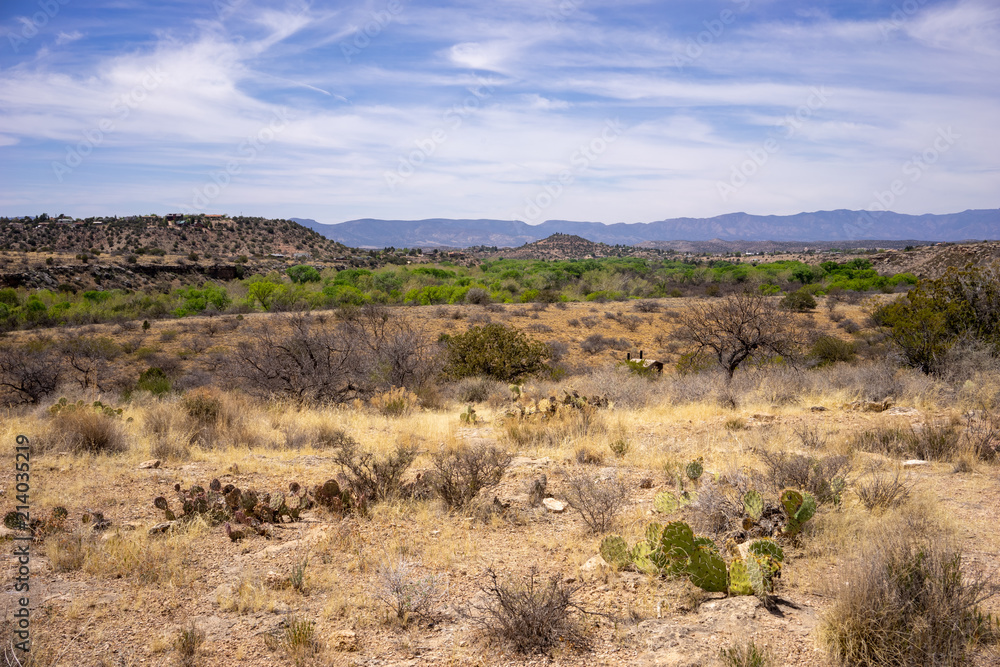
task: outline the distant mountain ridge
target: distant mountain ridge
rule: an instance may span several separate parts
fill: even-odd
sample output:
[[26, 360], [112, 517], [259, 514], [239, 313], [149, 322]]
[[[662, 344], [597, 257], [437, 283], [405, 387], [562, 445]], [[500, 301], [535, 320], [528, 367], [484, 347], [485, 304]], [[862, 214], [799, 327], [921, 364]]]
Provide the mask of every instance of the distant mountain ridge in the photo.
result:
[[597, 243], [636, 245], [647, 242], [724, 240], [729, 241], [781, 241], [900, 240], [947, 241], [1000, 239], [1000, 209], [967, 210], [959, 213], [912, 215], [889, 212], [852, 211], [843, 209], [782, 216], [763, 216], [744, 213], [732, 213], [709, 218], [677, 218], [645, 223], [605, 223], [559, 220], [549, 220], [535, 226], [519, 221], [483, 219], [457, 219], [395, 220], [362, 219], [333, 224], [323, 224], [311, 219], [291, 218], [295, 222], [314, 230], [324, 236], [349, 246], [370, 248], [397, 247], [458, 247], [483, 246], [516, 247], [542, 239], [556, 233], [575, 235]]

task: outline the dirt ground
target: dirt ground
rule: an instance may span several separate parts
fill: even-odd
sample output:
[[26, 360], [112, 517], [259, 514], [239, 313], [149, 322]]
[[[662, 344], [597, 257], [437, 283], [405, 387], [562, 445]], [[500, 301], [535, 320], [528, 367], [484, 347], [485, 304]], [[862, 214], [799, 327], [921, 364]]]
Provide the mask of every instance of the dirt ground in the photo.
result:
[[[484, 522], [467, 512], [449, 512], [439, 500], [397, 500], [373, 506], [367, 517], [340, 517], [320, 508], [307, 511], [299, 522], [279, 524], [271, 538], [254, 535], [232, 542], [222, 527], [195, 521], [163, 535], [147, 533], [164, 518], [152, 499], [214, 479], [243, 488], [284, 489], [293, 480], [311, 488], [339, 472], [330, 452], [312, 444], [198, 449], [151, 467], [149, 426], [158, 401], [138, 398], [124, 408], [129, 449], [124, 454], [93, 456], [47, 453], [31, 457], [31, 507], [37, 516], [60, 504], [69, 510], [68, 537], [30, 543], [32, 665], [678, 665], [717, 665], [720, 647], [751, 638], [772, 651], [775, 666], [830, 665], [817, 631], [836, 594], [852, 533], [843, 526], [873, 521], [849, 487], [840, 506], [823, 506], [800, 539], [786, 544], [787, 561], [770, 609], [753, 596], [735, 597], [704, 593], [687, 582], [612, 569], [597, 556], [600, 539], [570, 507], [559, 513], [528, 503], [528, 485], [544, 474], [549, 497], [565, 499], [567, 476], [584, 470], [601, 479], [618, 475], [631, 491], [616, 532], [634, 542], [649, 522], [688, 519], [689, 507], [668, 516], [653, 511], [655, 494], [676, 488], [675, 465], [703, 456], [706, 471], [700, 483], [733, 468], [760, 468], [759, 450], [850, 455], [854, 480], [871, 462], [890, 467], [902, 462], [848, 448], [852, 434], [888, 424], [919, 427], [928, 420], [960, 415], [962, 406], [919, 395], [896, 397], [889, 412], [864, 412], [851, 405], [855, 395], [832, 389], [774, 404], [757, 398], [726, 408], [713, 401], [674, 404], [658, 393], [667, 379], [655, 380], [646, 407], [613, 406], [600, 411], [606, 432], [513, 449], [504, 427], [502, 401], [475, 406], [480, 420], [471, 426], [458, 419], [465, 404], [454, 400], [401, 417], [385, 417], [364, 406], [302, 410], [286, 405], [254, 407], [251, 427], [270, 438], [326, 420], [375, 451], [407, 439], [422, 450], [409, 477], [432, 467], [428, 454], [447, 445], [497, 444], [512, 450], [513, 460], [499, 486], [486, 490], [506, 511]], [[628, 338], [629, 348], [672, 364], [680, 356], [666, 335], [686, 299], [669, 299], [654, 312], [637, 314], [628, 304], [570, 304], [566, 309], [507, 306], [501, 313], [476, 306], [409, 308], [404, 312], [433, 332], [459, 332], [474, 322], [507, 321], [545, 340], [559, 340], [569, 346], [562, 363], [572, 370], [619, 361], [625, 350], [584, 353], [579, 344], [593, 333]], [[485, 568], [516, 578], [532, 571], [575, 587], [587, 646], [559, 645], [546, 654], [524, 656], [486, 638], [469, 608], [484, 600]], [[903, 469], [912, 497], [910, 513], [942, 524], [973, 567], [994, 573], [1000, 566], [1000, 468], [980, 461], [957, 473], [952, 462], [926, 462]], [[440, 594], [431, 614], [401, 622], [380, 599], [386, 565], [408, 561], [416, 578], [434, 583]], [[0, 429], [0, 496], [5, 513], [16, 504], [15, 437], [45, 438], [48, 414], [42, 408], [8, 412]], [[202, 324], [200, 320], [154, 323], [146, 338], [162, 355], [179, 353]], [[16, 562], [14, 533], [0, 528], [8, 618], [13, 611]], [[311, 623], [314, 644], [296, 650], [287, 628], [297, 619]], [[804, 326], [847, 338], [822, 305]], [[176, 641], [191, 626], [204, 636], [186, 664]], [[822, 432], [827, 442], [818, 450], [807, 450], [797, 433]], [[97, 533], [80, 518], [99, 510], [111, 524]], [[844, 317], [864, 322], [864, 304], [838, 304]], [[989, 647], [978, 652], [975, 665], [1000, 665], [1000, 655]], [[578, 463], [580, 447], [601, 449], [599, 463]], [[607, 442], [622, 435], [630, 445], [621, 457], [610, 453]], [[608, 316], [620, 312], [642, 318], [633, 329]], [[107, 325], [88, 330], [131, 336]], [[992, 599], [984, 608], [1000, 613], [1000, 600]], [[178, 337], [158, 338], [167, 329], [180, 329]], [[302, 564], [302, 586], [290, 585]], [[560, 387], [572, 391], [573, 374]]]

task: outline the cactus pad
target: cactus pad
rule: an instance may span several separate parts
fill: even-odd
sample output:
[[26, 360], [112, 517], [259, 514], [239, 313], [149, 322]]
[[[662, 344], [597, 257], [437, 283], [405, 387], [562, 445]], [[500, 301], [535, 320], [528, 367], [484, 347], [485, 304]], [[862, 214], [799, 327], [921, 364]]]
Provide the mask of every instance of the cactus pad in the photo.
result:
[[685, 471], [686, 476], [693, 481], [697, 481], [702, 475], [704, 471], [703, 464], [703, 458], [699, 457], [698, 459], [687, 464]]
[[726, 564], [718, 553], [704, 546], [699, 546], [692, 554], [688, 562], [687, 568], [690, 579], [695, 585], [709, 592], [726, 592], [728, 588], [728, 580]]
[[763, 513], [764, 506], [763, 499], [760, 493], [752, 489], [745, 493], [742, 500], [744, 509], [749, 518], [754, 522], [759, 521]]
[[665, 514], [669, 514], [677, 510], [679, 504], [676, 496], [670, 492], [663, 492], [655, 495], [653, 503], [655, 511]]
[[748, 548], [749, 553], [759, 557], [766, 556], [779, 565], [784, 561], [784, 554], [782, 549], [774, 540], [768, 539], [759, 539], [753, 541]]
[[652, 522], [646, 527], [645, 536], [646, 541], [649, 546], [651, 551], [656, 549], [660, 544], [663, 532], [663, 526], [657, 522]]
[[154, 507], [160, 510], [168, 510], [168, 503], [166, 499], [162, 496], [158, 496], [158, 497], [154, 499]]
[[635, 568], [639, 571], [646, 574], [659, 574], [659, 568], [651, 561], [650, 556], [653, 550], [645, 540], [641, 540], [632, 549], [630, 555], [630, 559]]
[[600, 547], [600, 553], [603, 559], [608, 563], [618, 568], [625, 568], [630, 564], [629, 551], [627, 544], [620, 536], [614, 535], [609, 535], [602, 540]]
[[752, 595], [754, 591], [749, 578], [746, 565], [742, 559], [734, 559], [729, 567], [729, 594], [733, 596], [748, 595]]

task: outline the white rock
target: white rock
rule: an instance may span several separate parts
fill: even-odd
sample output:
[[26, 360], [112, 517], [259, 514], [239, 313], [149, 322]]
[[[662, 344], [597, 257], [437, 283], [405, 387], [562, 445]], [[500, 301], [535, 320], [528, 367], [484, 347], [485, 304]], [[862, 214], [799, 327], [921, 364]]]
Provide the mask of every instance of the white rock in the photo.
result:
[[905, 461], [902, 465], [905, 467], [910, 467], [928, 465], [929, 462], [925, 460], [913, 459]]
[[563, 513], [566, 508], [566, 503], [550, 497], [542, 500], [542, 503], [545, 508], [551, 512], [556, 513]]
[[156, 469], [161, 465], [161, 461], [158, 459], [152, 459], [140, 463], [138, 466], [138, 469]]

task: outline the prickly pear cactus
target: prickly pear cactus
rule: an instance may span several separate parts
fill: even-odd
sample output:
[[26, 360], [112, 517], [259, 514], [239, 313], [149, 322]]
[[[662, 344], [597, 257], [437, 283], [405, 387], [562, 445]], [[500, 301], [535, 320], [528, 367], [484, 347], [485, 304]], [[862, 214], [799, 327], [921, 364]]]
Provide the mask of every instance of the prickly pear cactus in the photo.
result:
[[662, 492], [655, 495], [653, 503], [655, 511], [664, 514], [670, 514], [677, 510], [679, 506], [679, 503], [676, 496], [670, 492]]
[[688, 560], [687, 569], [691, 582], [708, 592], [726, 592], [728, 588], [728, 581], [727, 570], [725, 562], [717, 552], [705, 546], [698, 546]]
[[761, 557], [766, 556], [776, 563], [783, 563], [784, 559], [784, 554], [782, 549], [774, 540], [765, 538], [752, 541], [748, 548], [750, 554]]
[[632, 565], [640, 572], [647, 574], [659, 574], [659, 568], [654, 564], [650, 558], [653, 550], [645, 540], [640, 540], [633, 548], [629, 555]]
[[730, 563], [729, 570], [729, 595], [733, 596], [750, 595], [754, 593], [750, 580], [745, 562], [741, 559], [737, 558]]
[[663, 532], [663, 526], [657, 522], [652, 522], [647, 527], [645, 533], [645, 539], [650, 548], [650, 551], [654, 550], [659, 546]]
[[787, 518], [785, 529], [785, 534], [791, 536], [797, 534], [801, 529], [803, 524], [814, 516], [816, 509], [816, 502], [813, 496], [808, 493], [803, 493], [787, 488], [781, 495], [780, 501]]
[[758, 491], [751, 489], [745, 493], [742, 500], [744, 509], [749, 518], [754, 522], [759, 521], [763, 513], [764, 505], [763, 498]]
[[695, 550], [695, 545], [693, 532], [688, 524], [684, 522], [678, 521], [667, 525], [663, 530], [658, 551], [661, 552], [665, 570], [671, 574], [681, 574], [686, 570], [687, 562], [691, 555]]
[[703, 457], [699, 457], [698, 459], [687, 464], [685, 471], [686, 476], [693, 481], [697, 481], [702, 475], [704, 471], [703, 464]]
[[600, 553], [603, 559], [608, 563], [620, 569], [624, 569], [630, 565], [630, 553], [626, 542], [620, 536], [614, 535], [609, 535], [602, 540], [600, 547]]

